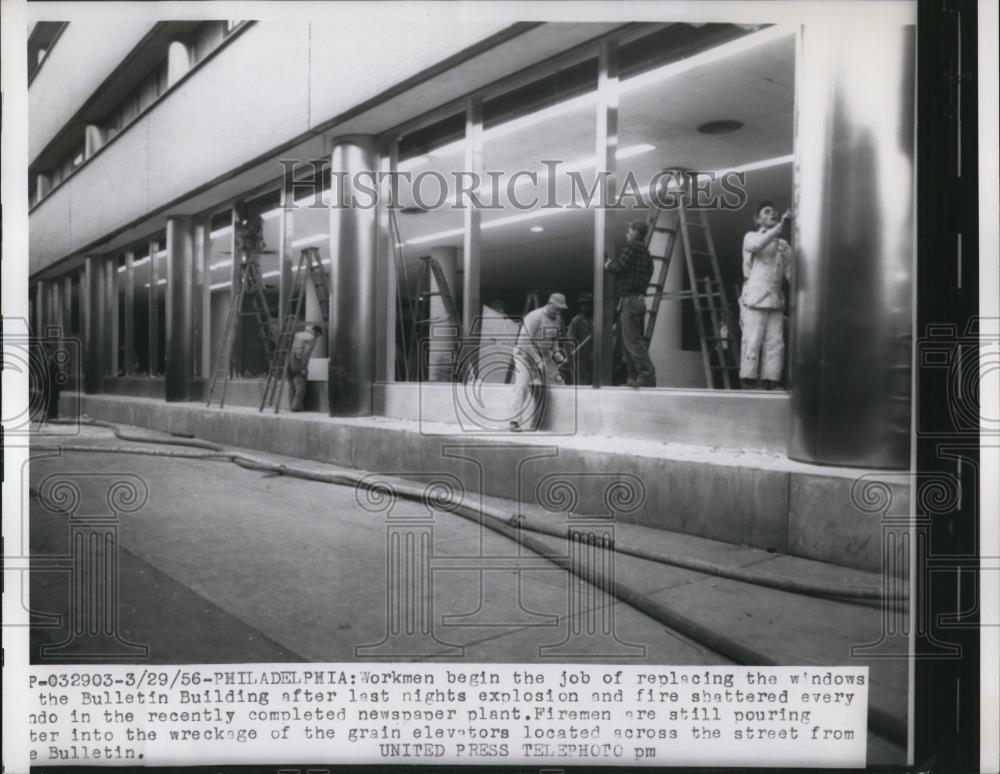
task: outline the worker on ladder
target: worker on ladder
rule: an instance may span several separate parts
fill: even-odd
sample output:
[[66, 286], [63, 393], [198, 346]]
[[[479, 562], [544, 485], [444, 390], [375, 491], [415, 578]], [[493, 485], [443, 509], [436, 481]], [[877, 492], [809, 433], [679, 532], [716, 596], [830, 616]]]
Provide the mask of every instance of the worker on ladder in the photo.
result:
[[645, 297], [653, 271], [653, 262], [645, 241], [649, 226], [643, 220], [636, 220], [629, 223], [627, 233], [627, 242], [617, 259], [608, 260], [605, 264], [605, 269], [616, 275], [616, 290], [618, 298], [619, 317], [624, 357], [628, 371], [627, 386], [632, 388], [656, 387], [655, 371], [648, 351], [648, 343], [644, 336], [644, 327], [646, 311]]
[[791, 218], [788, 210], [779, 219], [774, 204], [768, 200], [759, 204], [755, 213], [756, 230], [745, 234], [742, 247], [744, 284], [740, 297], [742, 340], [740, 375], [741, 386], [746, 389], [757, 388], [759, 378], [765, 389], [774, 389], [780, 384], [784, 362], [784, 346], [783, 315], [785, 303], [782, 282], [791, 280], [792, 251], [789, 243], [780, 236], [785, 223]]
[[298, 412], [303, 410], [306, 393], [309, 361], [318, 339], [323, 333], [323, 327], [317, 324], [312, 323], [306, 325], [304, 330], [298, 332], [294, 335], [288, 357], [287, 375], [290, 385], [290, 411]]

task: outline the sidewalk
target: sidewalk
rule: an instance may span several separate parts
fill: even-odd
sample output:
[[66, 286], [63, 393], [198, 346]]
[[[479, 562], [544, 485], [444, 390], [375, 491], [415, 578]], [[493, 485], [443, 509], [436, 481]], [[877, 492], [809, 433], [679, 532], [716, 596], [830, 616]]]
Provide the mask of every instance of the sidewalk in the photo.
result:
[[[435, 659], [475, 662], [599, 662], [691, 665], [728, 663], [724, 658], [623, 603], [583, 590], [579, 579], [500, 536], [454, 514], [402, 499], [367, 497], [351, 488], [258, 473], [228, 463], [157, 457], [70, 452], [32, 464], [32, 486], [39, 487], [47, 475], [59, 472], [79, 483], [82, 494], [80, 513], [107, 513], [104, 491], [116, 474], [139, 475], [149, 488], [149, 502], [136, 514], [122, 518], [119, 530], [121, 593], [119, 601], [121, 628], [129, 641], [150, 644], [150, 660], [157, 663], [204, 663], [299, 660], [324, 662]], [[852, 661], [849, 646], [879, 640], [882, 611], [873, 604], [849, 604], [750, 585], [615, 553], [614, 577], [640, 593], [789, 665], [868, 665], [871, 670], [870, 704], [895, 717], [905, 718], [907, 669], [903, 660]], [[633, 524], [616, 524], [617, 541], [789, 577], [877, 587], [882, 581], [876, 574]], [[412, 605], [430, 611], [433, 637], [402, 648], [386, 638], [391, 611], [387, 610], [387, 532], [398, 521], [424, 524], [432, 537], [432, 587], [407, 587]], [[37, 555], [66, 552], [66, 518], [46, 513], [36, 498], [32, 502], [32, 551]], [[44, 611], [66, 605], [64, 573], [32, 573], [32, 597]], [[183, 449], [121, 442], [104, 429], [86, 428], [71, 444]], [[869, 763], [901, 762], [899, 747], [870, 736]], [[570, 636], [575, 628], [612, 620], [615, 637]], [[253, 451], [253, 455], [317, 470], [338, 470], [332, 466]], [[539, 535], [557, 553], [567, 550], [564, 539]], [[41, 630], [44, 641], [60, 642], [63, 631]], [[528, 508], [530, 518], [554, 518], [539, 508]], [[515, 511], [516, 504], [489, 497], [488, 502]], [[37, 436], [36, 447], [60, 442], [58, 438]], [[595, 560], [610, 567], [611, 555], [600, 551]]]

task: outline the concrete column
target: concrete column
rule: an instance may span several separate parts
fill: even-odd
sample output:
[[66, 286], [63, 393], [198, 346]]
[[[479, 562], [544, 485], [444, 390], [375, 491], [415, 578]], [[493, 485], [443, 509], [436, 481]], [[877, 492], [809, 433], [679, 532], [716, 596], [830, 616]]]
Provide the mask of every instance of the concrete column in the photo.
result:
[[167, 88], [171, 87], [189, 71], [191, 66], [190, 58], [190, 52], [187, 45], [180, 41], [172, 41], [169, 46], [168, 50], [167, 75]]
[[871, 467], [904, 468], [909, 466], [911, 303], [914, 256], [913, 232], [914, 70], [915, 29], [877, 21], [861, 27], [847, 20], [843, 24], [804, 25], [799, 39], [796, 106], [795, 273], [793, 279], [790, 457], [814, 463]]
[[[331, 158], [333, 189], [331, 196], [330, 223], [331, 287], [328, 390], [331, 415], [350, 416], [370, 415], [372, 410], [372, 387], [375, 377], [375, 329], [377, 221], [375, 208], [354, 207], [351, 200], [356, 196], [362, 204], [370, 199], [369, 195], [355, 186], [355, 174], [377, 172], [377, 147], [373, 137], [356, 135], [337, 138], [333, 143]], [[360, 181], [366, 186], [372, 182], [371, 178]]]
[[166, 401], [189, 401], [192, 397], [193, 363], [195, 343], [193, 339], [194, 293], [194, 228], [190, 217], [168, 217], [166, 228], [167, 270], [166, 300], [167, 308], [165, 395]]
[[85, 311], [84, 344], [85, 348], [83, 373], [84, 379], [83, 391], [89, 394], [100, 392], [102, 388], [104, 375], [108, 369], [105, 361], [109, 347], [105, 345], [109, 337], [108, 325], [111, 317], [107, 308], [105, 284], [107, 277], [103, 259], [94, 257], [86, 257], [80, 298]]
[[[439, 295], [432, 295], [430, 299], [430, 339], [428, 371], [430, 381], [451, 381], [455, 362], [455, 346], [459, 338], [460, 331], [449, 323], [443, 298]], [[453, 299], [456, 286], [458, 251], [456, 247], [443, 246], [431, 248], [431, 256], [440, 267]], [[439, 293], [440, 289], [432, 274], [431, 285], [431, 293]]]
[[92, 124], [88, 124], [85, 128], [84, 136], [85, 146], [84, 156], [87, 160], [96, 153], [103, 144], [103, 132], [99, 126]]

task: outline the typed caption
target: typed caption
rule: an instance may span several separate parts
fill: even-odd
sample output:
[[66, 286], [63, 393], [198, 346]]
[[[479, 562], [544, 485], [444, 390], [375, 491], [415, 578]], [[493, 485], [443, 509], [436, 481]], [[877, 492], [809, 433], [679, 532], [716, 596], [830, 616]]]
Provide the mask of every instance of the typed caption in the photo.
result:
[[32, 667], [29, 676], [30, 759], [33, 765], [292, 763], [296, 761], [529, 764], [732, 765], [859, 767], [865, 766], [868, 669], [852, 667], [670, 667], [662, 666], [401, 664], [231, 665], [189, 667]]

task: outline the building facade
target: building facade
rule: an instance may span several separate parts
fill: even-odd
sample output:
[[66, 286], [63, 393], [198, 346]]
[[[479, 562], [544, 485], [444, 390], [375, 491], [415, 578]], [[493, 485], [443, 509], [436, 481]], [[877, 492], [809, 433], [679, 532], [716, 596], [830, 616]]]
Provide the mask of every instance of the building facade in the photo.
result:
[[[455, 421], [455, 381], [481, 398], [490, 422], [502, 416], [509, 376], [509, 345], [522, 313], [559, 291], [575, 316], [586, 293], [593, 297], [591, 359], [550, 389], [550, 423], [558, 427], [574, 411], [574, 432], [615, 434], [601, 419], [627, 400], [637, 434], [717, 444], [709, 417], [723, 409], [745, 427], [721, 431], [733, 446], [771, 448], [812, 463], [880, 467], [908, 466], [913, 244], [913, 26], [891, 20], [845, 35], [834, 25], [786, 20], [781, 24], [567, 22], [519, 23], [464, 16], [449, 26], [409, 19], [377, 24], [356, 14], [332, 21], [122, 21], [111, 40], [92, 22], [37, 23], [29, 38], [30, 281], [32, 329], [81, 340], [80, 391], [172, 401], [207, 401], [213, 373], [228, 372], [228, 403], [259, 406], [271, 361], [264, 331], [245, 300], [236, 321], [231, 362], [224, 362], [226, 324], [248, 260], [256, 265], [274, 337], [298, 287], [306, 293], [295, 323], [317, 322], [324, 330], [310, 358], [307, 409], [337, 416], [382, 416]], [[708, 352], [725, 359], [737, 351], [743, 237], [763, 200], [794, 213], [787, 238], [795, 255], [784, 318], [783, 392], [743, 393], [714, 374]], [[683, 218], [692, 231], [703, 224], [710, 242], [671, 245], [669, 261], [658, 259], [647, 303], [656, 386], [638, 402], [615, 373], [615, 288], [604, 262], [624, 248], [626, 224], [639, 218], [654, 225], [653, 256], [667, 253]], [[329, 276], [329, 299], [299, 281], [301, 251], [314, 247]], [[664, 427], [661, 417], [697, 404], [706, 421]], [[697, 260], [716, 264], [717, 286], [702, 288]], [[688, 197], [684, 215], [670, 204], [673, 185]], [[260, 230], [253, 247], [245, 241], [248, 222]]]

